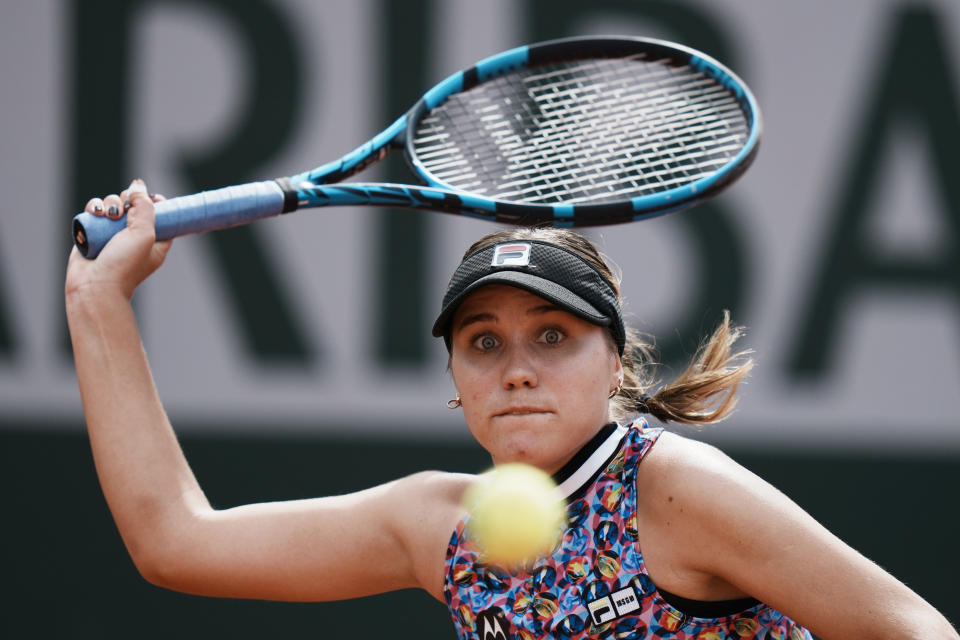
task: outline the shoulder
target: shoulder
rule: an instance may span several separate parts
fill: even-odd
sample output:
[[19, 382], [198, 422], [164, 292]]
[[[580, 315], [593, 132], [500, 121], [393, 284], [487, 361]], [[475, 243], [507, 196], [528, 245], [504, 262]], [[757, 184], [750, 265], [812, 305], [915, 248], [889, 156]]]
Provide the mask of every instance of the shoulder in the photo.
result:
[[669, 432], [664, 431], [644, 457], [638, 469], [638, 483], [644, 496], [655, 498], [681, 492], [688, 495], [703, 487], [712, 488], [711, 493], [716, 491], [715, 482], [719, 481], [751, 485], [761, 480], [715, 446]]
[[475, 475], [435, 471], [424, 471], [394, 481], [388, 508], [393, 512], [392, 520], [396, 529], [396, 535], [409, 554], [419, 583], [426, 591], [438, 599], [442, 599], [443, 577], [447, 546], [458, 521], [465, 513], [461, 501], [464, 492], [476, 479]]
[[638, 496], [638, 507], [661, 516], [668, 515], [688, 521], [692, 518], [714, 521], [716, 525], [734, 519], [741, 508], [751, 504], [785, 508], [789, 502], [777, 489], [730, 457], [715, 446], [665, 431], [646, 455], [637, 472]]
[[951, 637], [946, 621], [916, 594], [836, 537], [784, 494], [712, 446], [665, 432], [639, 466], [637, 501], [638, 533], [646, 567], [656, 586], [685, 597], [704, 600], [752, 596], [826, 637]]
[[429, 471], [421, 471], [402, 478], [396, 481], [399, 490], [416, 494], [426, 494], [432, 497], [448, 497], [459, 500], [463, 492], [476, 480], [476, 476], [472, 474], [450, 472], [431, 470]]
[[401, 528], [416, 530], [419, 526], [439, 522], [456, 522], [461, 514], [460, 502], [465, 491], [475, 480], [475, 475], [435, 471], [422, 471], [394, 481], [385, 502], [387, 506], [395, 515], [395, 520]]
[[722, 578], [726, 572], [714, 562], [716, 558], [742, 546], [746, 539], [765, 529], [762, 520], [776, 518], [776, 514], [796, 517], [787, 499], [774, 488], [714, 446], [665, 431], [639, 465], [637, 475], [637, 502], [638, 530], [647, 566], [657, 585], [679, 594], [707, 599], [721, 599], [740, 596], [741, 592]]
[[393, 499], [401, 503], [408, 512], [419, 513], [421, 517], [444, 517], [461, 515], [460, 503], [467, 488], [476, 481], [476, 476], [471, 474], [436, 471], [422, 471], [396, 480]]

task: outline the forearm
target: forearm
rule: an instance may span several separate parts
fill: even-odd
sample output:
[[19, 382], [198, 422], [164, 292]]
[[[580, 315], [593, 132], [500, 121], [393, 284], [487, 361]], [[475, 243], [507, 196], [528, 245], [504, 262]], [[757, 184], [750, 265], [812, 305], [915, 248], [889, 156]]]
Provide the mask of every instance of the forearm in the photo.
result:
[[79, 385], [95, 463], [103, 492], [125, 543], [138, 566], [158, 550], [166, 549], [177, 532], [187, 527], [193, 516], [209, 507], [184, 456], [163, 409], [151, 375], [131, 306], [123, 295], [108, 291], [95, 293], [88, 290], [67, 293], [67, 312]]

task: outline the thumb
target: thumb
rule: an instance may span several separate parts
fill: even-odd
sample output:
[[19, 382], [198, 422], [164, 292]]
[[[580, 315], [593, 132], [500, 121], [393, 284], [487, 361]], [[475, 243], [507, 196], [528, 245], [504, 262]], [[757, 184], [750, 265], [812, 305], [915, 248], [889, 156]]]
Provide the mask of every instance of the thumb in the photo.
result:
[[127, 214], [127, 228], [143, 233], [148, 233], [155, 237], [155, 215], [153, 202], [149, 196], [144, 181], [135, 178], [126, 191], [126, 198], [125, 205], [128, 209]]

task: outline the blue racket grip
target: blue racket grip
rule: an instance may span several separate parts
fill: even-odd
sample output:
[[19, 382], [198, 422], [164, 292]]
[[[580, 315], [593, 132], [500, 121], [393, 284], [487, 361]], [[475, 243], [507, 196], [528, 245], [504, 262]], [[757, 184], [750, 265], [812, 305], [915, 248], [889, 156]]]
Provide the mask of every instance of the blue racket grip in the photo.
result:
[[[297, 202], [290, 203], [290, 191], [285, 192], [277, 181], [271, 180], [228, 187], [170, 199], [155, 204], [157, 240], [164, 240], [184, 235], [240, 225], [295, 209]], [[126, 227], [125, 216], [115, 219], [83, 212], [73, 218], [73, 240], [81, 254], [90, 259], [95, 258], [114, 235]]]

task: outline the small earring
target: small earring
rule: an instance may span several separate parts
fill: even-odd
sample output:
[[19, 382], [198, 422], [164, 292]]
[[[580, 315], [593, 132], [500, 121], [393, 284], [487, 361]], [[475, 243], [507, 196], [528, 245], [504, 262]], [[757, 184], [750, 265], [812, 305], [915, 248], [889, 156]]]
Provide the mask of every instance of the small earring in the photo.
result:
[[462, 406], [462, 403], [458, 392], [456, 397], [447, 401], [446, 403], [447, 409], [454, 410]]
[[607, 399], [612, 399], [621, 392], [623, 385], [623, 379], [619, 377], [615, 389], [613, 389]]

